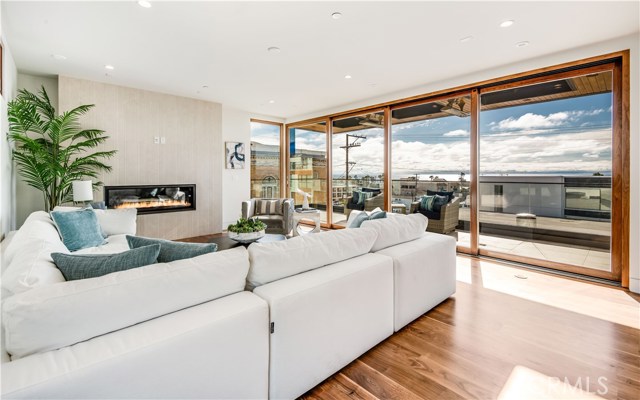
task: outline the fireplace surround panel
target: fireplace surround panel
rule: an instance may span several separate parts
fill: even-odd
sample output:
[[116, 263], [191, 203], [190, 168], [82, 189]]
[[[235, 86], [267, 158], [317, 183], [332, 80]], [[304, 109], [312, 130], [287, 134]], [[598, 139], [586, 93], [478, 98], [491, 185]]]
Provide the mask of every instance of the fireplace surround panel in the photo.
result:
[[108, 209], [137, 208], [139, 214], [145, 214], [196, 210], [196, 184], [176, 184], [174, 185], [139, 185], [117, 186], [104, 186], [104, 199]]

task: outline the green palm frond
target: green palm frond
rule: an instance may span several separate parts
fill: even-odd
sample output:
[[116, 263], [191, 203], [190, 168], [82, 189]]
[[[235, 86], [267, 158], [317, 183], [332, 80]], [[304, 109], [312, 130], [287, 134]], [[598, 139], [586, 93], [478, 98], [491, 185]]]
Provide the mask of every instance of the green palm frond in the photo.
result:
[[41, 191], [45, 202], [45, 207], [47, 211], [64, 202], [71, 200], [71, 181], [90, 178], [94, 180], [94, 189], [103, 183], [97, 181], [101, 173], [111, 171], [111, 167], [102, 161], [113, 157], [117, 151], [100, 151], [89, 154], [89, 151], [103, 144], [108, 138], [101, 129], [82, 129], [80, 118], [92, 109], [95, 105], [83, 105], [57, 115], [43, 86], [37, 95], [26, 90], [20, 90], [16, 98], [8, 104], [9, 140], [14, 143], [13, 159], [23, 180], [29, 185]]

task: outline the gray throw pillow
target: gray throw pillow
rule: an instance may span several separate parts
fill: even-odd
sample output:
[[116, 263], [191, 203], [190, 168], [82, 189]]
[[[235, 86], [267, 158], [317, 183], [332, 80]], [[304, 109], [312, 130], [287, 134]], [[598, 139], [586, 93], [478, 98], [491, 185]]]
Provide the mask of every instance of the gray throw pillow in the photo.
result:
[[156, 244], [154, 245], [146, 246], [120, 253], [110, 254], [81, 254], [77, 255], [61, 253], [52, 253], [51, 256], [56, 266], [61, 272], [67, 281], [92, 278], [101, 276], [115, 272], [131, 269], [156, 263], [157, 258], [160, 250], [160, 245]]
[[105, 241], [96, 215], [91, 207], [89, 207], [76, 211], [51, 211], [50, 215], [56, 226], [64, 244], [70, 252], [82, 249], [102, 245]]
[[201, 244], [203, 243], [195, 243], [177, 242], [168, 240], [149, 238], [127, 235], [126, 237], [129, 247], [132, 249], [153, 244], [157, 244], [160, 245], [160, 251], [158, 257], [158, 262], [163, 263], [190, 258], [217, 251], [217, 244], [213, 243]]

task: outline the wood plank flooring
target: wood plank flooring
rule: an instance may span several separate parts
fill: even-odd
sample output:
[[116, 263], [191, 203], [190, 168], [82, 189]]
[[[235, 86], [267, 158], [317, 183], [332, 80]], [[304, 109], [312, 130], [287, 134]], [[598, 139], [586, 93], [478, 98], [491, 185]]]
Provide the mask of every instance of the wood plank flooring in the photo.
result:
[[[575, 398], [640, 399], [640, 297], [624, 290], [517, 268], [507, 265], [458, 256], [458, 293], [389, 338], [304, 395], [302, 399], [517, 399]], [[527, 280], [515, 277], [522, 274]]]

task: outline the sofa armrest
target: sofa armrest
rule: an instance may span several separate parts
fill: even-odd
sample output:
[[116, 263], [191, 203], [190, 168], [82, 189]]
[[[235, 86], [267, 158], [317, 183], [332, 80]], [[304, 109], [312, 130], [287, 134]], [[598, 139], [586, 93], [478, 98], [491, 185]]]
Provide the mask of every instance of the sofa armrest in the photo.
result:
[[283, 216], [283, 230], [288, 234], [293, 228], [294, 199], [288, 198], [283, 203], [282, 208]]
[[2, 364], [2, 398], [45, 398], [49, 399], [94, 398], [267, 398], [268, 384], [268, 328], [269, 314], [267, 305], [262, 299], [248, 292], [241, 292], [154, 319], [58, 350], [35, 354], [15, 361]]
[[419, 211], [420, 202], [418, 201], [414, 202], [412, 202], [410, 208], [410, 212], [408, 213], [412, 214], [415, 213]]
[[384, 208], [384, 193], [383, 195], [382, 193], [365, 200], [365, 210], [367, 211], [371, 211], [377, 207]]
[[242, 218], [247, 219], [252, 218], [255, 214], [255, 199], [249, 199], [251, 200], [243, 201], [242, 204]]

